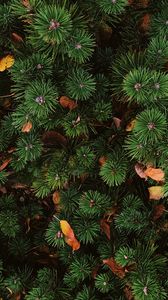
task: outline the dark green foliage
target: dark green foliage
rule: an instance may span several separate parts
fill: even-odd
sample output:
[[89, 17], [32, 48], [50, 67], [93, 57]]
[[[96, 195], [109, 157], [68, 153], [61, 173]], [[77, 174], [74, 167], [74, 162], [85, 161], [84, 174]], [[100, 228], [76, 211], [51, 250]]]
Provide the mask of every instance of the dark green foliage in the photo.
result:
[[67, 91], [67, 94], [71, 97], [77, 100], [85, 100], [89, 98], [95, 90], [95, 83], [96, 85], [94, 78], [86, 71], [81, 68], [76, 69], [78, 70], [73, 70], [71, 71], [71, 75], [68, 76], [67, 81], [66, 87]]
[[[81, 0], [77, 1], [67, 0], [2, 0], [0, 6], [0, 201], [0, 300], [14, 299], [23, 300], [166, 300], [168, 296], [167, 247], [167, 212], [168, 180], [167, 176], [168, 148], [167, 126], [168, 86], [167, 64], [168, 54], [168, 12], [166, 0], [155, 1], [131, 0]], [[164, 180], [155, 180], [144, 176], [143, 171], [149, 166], [164, 171]], [[163, 196], [156, 201], [149, 197], [148, 187], [161, 186], [163, 190]], [[9, 54], [15, 59], [12, 67], [3, 71], [2, 58]], [[61, 227], [60, 220], [66, 220], [70, 226], [65, 229]], [[26, 123], [31, 126], [25, 133]]]

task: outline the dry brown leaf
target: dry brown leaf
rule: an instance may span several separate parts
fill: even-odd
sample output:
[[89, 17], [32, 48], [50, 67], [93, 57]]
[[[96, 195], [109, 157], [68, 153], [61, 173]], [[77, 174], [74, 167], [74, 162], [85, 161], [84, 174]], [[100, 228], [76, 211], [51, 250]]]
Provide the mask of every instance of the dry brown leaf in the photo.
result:
[[124, 278], [125, 274], [126, 273], [124, 268], [118, 264], [116, 262], [112, 256], [111, 258], [105, 259], [103, 261], [104, 264], [108, 265], [112, 272], [120, 278], [122, 278], [120, 279]]
[[153, 186], [148, 188], [149, 194], [149, 199], [152, 200], [159, 200], [164, 196], [163, 187], [164, 186]]
[[78, 105], [77, 104], [77, 103], [68, 97], [66, 96], [61, 96], [59, 100], [60, 105], [65, 108], [67, 108], [71, 110], [75, 109]]
[[134, 128], [135, 127], [136, 119], [133, 119], [132, 121], [127, 124], [126, 129], [127, 132], [131, 132]]
[[100, 227], [104, 233], [105, 233], [108, 239], [110, 240], [110, 225], [107, 220], [103, 218], [103, 219], [100, 220]]
[[8, 193], [7, 192], [7, 191], [6, 187], [0, 186], [0, 192], [4, 194]]
[[56, 131], [48, 131], [44, 133], [42, 137], [42, 140], [45, 145], [53, 145], [62, 144], [64, 146], [68, 145], [67, 144], [67, 140], [63, 135]]
[[132, 291], [130, 286], [125, 286], [124, 291], [125, 296], [127, 300], [134, 300], [134, 295], [133, 297]]
[[23, 6], [24, 6], [29, 9], [31, 8], [31, 6], [29, 0], [22, 0], [22, 2]]
[[163, 181], [164, 179], [164, 175], [165, 175], [162, 169], [158, 168], [148, 167], [144, 172], [146, 176], [147, 176], [154, 180], [159, 181]]
[[12, 40], [15, 42], [19, 42], [17, 43], [23, 42], [23, 38], [18, 34], [14, 32], [12, 34]]
[[23, 126], [21, 130], [22, 132], [27, 133], [31, 131], [32, 127], [32, 123], [33, 122], [30, 121], [26, 122]]
[[54, 204], [57, 205], [60, 203], [60, 193], [57, 191], [56, 190], [53, 194], [52, 199]]
[[147, 179], [147, 176], [144, 172], [144, 166], [142, 164], [138, 163], [136, 163], [135, 166], [135, 170], [136, 172], [139, 176], [141, 178]]
[[117, 118], [118, 117], [113, 117], [113, 121], [117, 129], [121, 127], [121, 119]]
[[12, 153], [17, 149], [15, 147], [11, 147], [8, 151], [8, 153]]
[[140, 22], [140, 28], [144, 31], [148, 31], [150, 26], [151, 19], [151, 15], [149, 14], [145, 14], [142, 18]]
[[107, 157], [105, 156], [101, 156], [99, 159], [99, 165], [102, 166], [106, 163], [107, 159]]
[[107, 211], [104, 215], [104, 218], [106, 218], [107, 222], [110, 222], [108, 223], [112, 222], [118, 210], [118, 207], [117, 206], [113, 206], [112, 208]]
[[11, 161], [13, 159], [11, 158], [7, 159], [2, 163], [2, 165], [0, 167], [0, 171], [4, 170], [8, 165]]
[[17, 189], [23, 189], [27, 188], [27, 185], [23, 183], [18, 183], [20, 182], [14, 184], [10, 187]]
[[156, 205], [154, 208], [153, 215], [153, 220], [155, 221], [160, 218], [163, 214], [165, 210], [165, 206], [162, 204], [158, 204], [160, 205]]

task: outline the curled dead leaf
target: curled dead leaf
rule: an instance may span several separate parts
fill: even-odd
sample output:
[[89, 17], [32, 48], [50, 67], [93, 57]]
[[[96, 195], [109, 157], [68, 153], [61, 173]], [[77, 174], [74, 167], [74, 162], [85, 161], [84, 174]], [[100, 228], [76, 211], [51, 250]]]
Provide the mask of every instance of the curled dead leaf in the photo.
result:
[[103, 261], [104, 264], [108, 265], [112, 272], [120, 278], [122, 278], [120, 279], [124, 278], [126, 272], [124, 268], [118, 264], [116, 262], [112, 256], [111, 258], [105, 259]]
[[117, 118], [118, 117], [113, 117], [113, 121], [117, 129], [121, 127], [121, 119]]
[[103, 218], [103, 219], [100, 220], [100, 227], [104, 233], [105, 233], [108, 239], [110, 240], [110, 225], [107, 220]]
[[136, 163], [135, 166], [135, 170], [136, 172], [139, 176], [141, 178], [147, 179], [147, 176], [144, 172], [144, 166], [142, 164], [138, 163]]
[[18, 34], [14, 32], [12, 34], [12, 40], [15, 42], [19, 42], [17, 43], [23, 42], [23, 38]]
[[7, 159], [2, 163], [2, 165], [0, 167], [0, 171], [4, 170], [8, 165], [11, 161], [13, 159], [11, 158]]

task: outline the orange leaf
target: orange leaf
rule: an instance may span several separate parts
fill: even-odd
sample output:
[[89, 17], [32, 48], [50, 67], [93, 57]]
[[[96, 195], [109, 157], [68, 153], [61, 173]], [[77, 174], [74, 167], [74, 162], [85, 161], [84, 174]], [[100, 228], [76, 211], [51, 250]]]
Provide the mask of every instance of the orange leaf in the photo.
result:
[[26, 133], [30, 132], [30, 131], [32, 128], [32, 124], [29, 120], [28, 122], [26, 122], [23, 126], [21, 130], [22, 132], [26, 132]]
[[65, 96], [61, 96], [59, 100], [59, 102], [62, 107], [67, 108], [71, 110], [75, 109], [78, 105], [77, 104], [77, 103], [69, 98], [70, 97]]
[[160, 218], [163, 214], [165, 210], [165, 206], [162, 204], [158, 204], [160, 205], [156, 205], [154, 208], [153, 215], [153, 219], [154, 221]]
[[162, 169], [158, 168], [156, 168], [148, 167], [144, 172], [146, 176], [147, 176], [154, 180], [159, 181], [163, 181], [164, 179], [164, 173]]
[[118, 117], [113, 117], [113, 121], [117, 129], [120, 128], [121, 124], [121, 119], [117, 118]]
[[163, 187], [161, 186], [153, 186], [148, 188], [149, 194], [149, 199], [152, 200], [160, 200], [164, 195], [163, 191]]
[[8, 55], [4, 56], [4, 57], [0, 59], [0, 72], [2, 72], [8, 69], [13, 65], [15, 60], [14, 59], [13, 55]]
[[102, 262], [107, 265], [108, 265], [112, 272], [120, 278], [123, 278], [125, 275], [125, 269], [123, 267], [116, 263], [113, 257], [110, 258], [102, 260], [104, 261]]
[[12, 34], [12, 38], [14, 42], [23, 42], [23, 38], [19, 35], [17, 33], [13, 32]]
[[133, 120], [127, 124], [126, 129], [127, 132], [131, 132], [134, 128], [135, 127], [136, 119]]
[[8, 159], [6, 159], [2, 164], [0, 167], [0, 171], [4, 170], [9, 163], [10, 163], [12, 159], [10, 158]]
[[53, 203], [56, 205], [58, 205], [60, 201], [60, 193], [57, 191], [56, 190], [53, 194], [52, 200], [53, 198]]
[[147, 179], [147, 176], [144, 171], [144, 166], [142, 164], [138, 163], [135, 165], [135, 170], [137, 174], [138, 174], [140, 178], [144, 178]]
[[68, 245], [72, 247], [73, 250], [78, 250], [80, 247], [80, 243], [76, 238], [74, 234], [73, 230], [70, 225], [66, 220], [60, 220], [60, 226], [62, 231], [65, 236], [65, 241]]
[[99, 165], [102, 166], [106, 163], [107, 159], [107, 157], [103, 156], [102, 155], [99, 159]]
[[110, 226], [106, 219], [101, 219], [100, 222], [100, 226], [102, 230], [106, 235], [109, 240], [110, 240]]
[[74, 237], [73, 239], [65, 237], [65, 241], [68, 245], [72, 247], [73, 251], [78, 250], [80, 247], [80, 242]]

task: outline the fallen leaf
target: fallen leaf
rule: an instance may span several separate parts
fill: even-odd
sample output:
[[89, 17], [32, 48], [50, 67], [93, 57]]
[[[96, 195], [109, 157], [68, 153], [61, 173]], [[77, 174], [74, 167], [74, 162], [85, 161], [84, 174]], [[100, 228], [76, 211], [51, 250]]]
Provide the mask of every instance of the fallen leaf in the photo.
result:
[[22, 4], [27, 8], [31, 8], [31, 6], [29, 0], [22, 0]]
[[107, 222], [111, 223], [113, 220], [118, 210], [118, 207], [117, 206], [113, 206], [112, 208], [107, 211], [104, 215], [104, 218], [106, 218]]
[[14, 184], [10, 187], [17, 189], [23, 189], [27, 188], [27, 185], [23, 183], [18, 183], [20, 182]]
[[116, 262], [112, 256], [111, 258], [105, 259], [103, 261], [104, 264], [108, 265], [112, 272], [120, 278], [122, 278], [120, 279], [124, 278], [125, 274], [126, 273], [124, 268], [118, 264]]
[[162, 204], [158, 204], [160, 205], [156, 205], [154, 208], [153, 213], [153, 220], [155, 221], [160, 218], [163, 214], [165, 210], [165, 206]]
[[160, 200], [164, 195], [163, 190], [163, 186], [153, 186], [148, 188], [149, 194], [149, 199], [152, 200]]
[[91, 273], [91, 276], [94, 280], [96, 278], [98, 270], [99, 270], [100, 266], [101, 265], [97, 265], [96, 268], [95, 266]]
[[11, 147], [8, 151], [8, 153], [12, 153], [17, 150], [16, 149], [15, 147]]
[[11, 162], [12, 158], [8, 158], [10, 159], [7, 159], [4, 161], [0, 167], [0, 171], [4, 170], [9, 163]]
[[23, 42], [23, 38], [18, 34], [14, 32], [12, 34], [12, 40], [15, 42], [19, 42], [17, 43]]
[[121, 127], [121, 119], [117, 118], [118, 117], [113, 117], [113, 121], [117, 129]]
[[110, 240], [110, 225], [107, 220], [103, 218], [103, 219], [100, 220], [100, 227], [104, 233], [105, 233], [108, 239]]
[[7, 191], [6, 187], [0, 186], [0, 192], [3, 192], [1, 193], [6, 194], [7, 192]]
[[164, 179], [164, 175], [165, 175], [162, 169], [158, 168], [156, 168], [148, 167], [144, 172], [146, 176], [147, 176], [154, 180], [159, 181], [163, 181]]
[[57, 205], [60, 203], [60, 193], [57, 191], [56, 190], [53, 194], [52, 199], [54, 204]]
[[134, 295], [133, 297], [132, 291], [130, 286], [125, 286], [124, 291], [125, 296], [127, 300], [134, 300]]
[[32, 128], [32, 124], [29, 120], [28, 122], [26, 122], [23, 126], [21, 130], [22, 132], [26, 132], [26, 133], [30, 132], [30, 131]]
[[14, 59], [13, 55], [7, 55], [3, 57], [0, 59], [0, 72], [2, 72], [8, 69], [13, 65], [15, 60]]
[[99, 165], [102, 166], [106, 163], [107, 159], [107, 157], [103, 156], [102, 155], [99, 159]]
[[148, 31], [150, 26], [151, 19], [151, 15], [147, 13], [147, 14], [144, 15], [140, 21], [140, 28], [144, 31]]
[[136, 173], [138, 174], [140, 178], [148, 179], [147, 178], [147, 176], [144, 172], [144, 166], [142, 164], [138, 163], [136, 163], [134, 168], [135, 168]]
[[134, 128], [135, 127], [136, 119], [133, 119], [132, 121], [127, 124], [126, 129], [127, 132], [131, 132]]
[[73, 250], [78, 250], [80, 247], [80, 243], [76, 238], [74, 232], [69, 223], [65, 220], [60, 220], [60, 225], [62, 232], [65, 236], [65, 241], [68, 245], [72, 247]]
[[64, 146], [68, 145], [67, 144], [67, 140], [63, 135], [56, 131], [48, 131], [43, 134], [42, 139], [43, 143], [47, 145], [53, 145], [62, 144]]
[[68, 97], [66, 96], [61, 96], [59, 100], [60, 105], [65, 108], [67, 108], [71, 110], [75, 109], [78, 105], [77, 104], [77, 103]]

